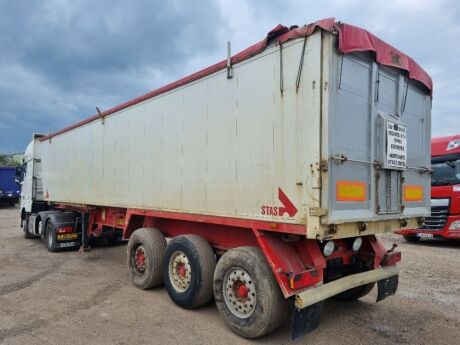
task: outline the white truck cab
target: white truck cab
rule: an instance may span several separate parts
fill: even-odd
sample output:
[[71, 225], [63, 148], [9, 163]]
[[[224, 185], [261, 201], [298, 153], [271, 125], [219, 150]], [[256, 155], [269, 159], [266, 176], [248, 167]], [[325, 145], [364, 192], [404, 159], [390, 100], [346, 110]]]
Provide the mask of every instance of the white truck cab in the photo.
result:
[[41, 211], [47, 210], [47, 204], [44, 200], [43, 189], [42, 176], [40, 148], [40, 139], [45, 136], [41, 134], [33, 134], [33, 139], [28, 145], [25, 152], [23, 160], [23, 164], [20, 169], [21, 199], [20, 205], [21, 211], [21, 225], [23, 228], [26, 237], [30, 237], [39, 236], [41, 227], [37, 226], [31, 217]]

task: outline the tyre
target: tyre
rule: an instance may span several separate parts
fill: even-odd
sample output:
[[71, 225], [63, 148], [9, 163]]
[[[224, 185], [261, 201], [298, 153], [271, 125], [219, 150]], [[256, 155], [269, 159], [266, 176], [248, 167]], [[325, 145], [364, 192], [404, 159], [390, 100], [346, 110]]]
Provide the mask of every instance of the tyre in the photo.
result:
[[177, 305], [188, 309], [197, 307], [207, 303], [213, 298], [213, 279], [216, 262], [214, 251], [208, 242], [202, 237], [195, 235], [186, 235], [176, 237], [170, 241], [167, 247], [163, 261], [163, 278], [165, 287], [170, 297]]
[[375, 282], [367, 284], [366, 284], [343, 292], [331, 298], [338, 301], [343, 301], [347, 302], [356, 300], [357, 299], [361, 298], [368, 294], [373, 288], [375, 286]]
[[23, 222], [23, 226], [24, 236], [26, 239], [30, 239], [34, 237], [31, 233], [30, 235], [29, 229], [28, 231], [29, 218], [27, 215]]
[[256, 338], [271, 333], [283, 323], [287, 317], [292, 302], [285, 299], [275, 278], [260, 248], [247, 246], [230, 250], [223, 255], [217, 264], [214, 277], [214, 294], [217, 307], [221, 316], [228, 327], [240, 336], [247, 338]]
[[52, 221], [48, 221], [46, 224], [46, 230], [45, 241], [48, 251], [52, 252], [56, 252], [58, 249], [56, 242], [56, 234], [51, 222]]
[[41, 219], [38, 222], [38, 226], [37, 224], [39, 235], [37, 236], [41, 237], [43, 232], [43, 223]]
[[163, 234], [158, 229], [152, 228], [140, 228], [133, 233], [129, 240], [127, 248], [127, 259], [128, 271], [133, 284], [140, 289], [149, 289], [161, 285], [163, 281], [161, 271], [162, 260], [163, 258], [166, 246], [166, 240]]
[[404, 239], [408, 242], [415, 243], [420, 241], [420, 237], [412, 235], [403, 235]]

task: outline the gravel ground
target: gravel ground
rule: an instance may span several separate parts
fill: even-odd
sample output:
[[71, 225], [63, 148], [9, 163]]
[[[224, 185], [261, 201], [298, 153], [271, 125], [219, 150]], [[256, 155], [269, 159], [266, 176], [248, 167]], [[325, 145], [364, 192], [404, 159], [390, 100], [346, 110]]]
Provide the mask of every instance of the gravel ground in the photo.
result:
[[[26, 240], [18, 225], [18, 209], [0, 205], [0, 344], [233, 344], [290, 344], [289, 323], [285, 324], [273, 334], [253, 341], [242, 339], [226, 328], [213, 303], [192, 311], [179, 308], [171, 302], [164, 288], [142, 291], [137, 289], [130, 284], [125, 263], [125, 246], [97, 246], [84, 255], [74, 251], [49, 253], [40, 240]], [[388, 248], [392, 242], [397, 242], [403, 254], [399, 289], [397, 295], [375, 304], [376, 289], [363, 299], [352, 303], [326, 302], [320, 327], [294, 344], [460, 344], [460, 242], [429, 241], [418, 244], [408, 244], [395, 235], [385, 235], [383, 239]]]

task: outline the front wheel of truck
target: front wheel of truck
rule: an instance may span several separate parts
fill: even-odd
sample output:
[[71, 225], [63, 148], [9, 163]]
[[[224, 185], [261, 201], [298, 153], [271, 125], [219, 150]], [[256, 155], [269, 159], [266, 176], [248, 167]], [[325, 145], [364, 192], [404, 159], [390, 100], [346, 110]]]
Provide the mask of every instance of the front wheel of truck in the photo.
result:
[[290, 307], [290, 300], [285, 299], [266, 259], [260, 249], [256, 247], [246, 246], [248, 247], [239, 247], [228, 251], [221, 257], [217, 264], [214, 276], [214, 292], [215, 300], [218, 310], [226, 325], [237, 334], [246, 338], [256, 338], [271, 333], [286, 320]]
[[23, 226], [24, 236], [26, 239], [30, 239], [34, 237], [29, 231], [28, 229], [29, 217], [27, 216], [25, 216], [25, 219], [23, 221]]

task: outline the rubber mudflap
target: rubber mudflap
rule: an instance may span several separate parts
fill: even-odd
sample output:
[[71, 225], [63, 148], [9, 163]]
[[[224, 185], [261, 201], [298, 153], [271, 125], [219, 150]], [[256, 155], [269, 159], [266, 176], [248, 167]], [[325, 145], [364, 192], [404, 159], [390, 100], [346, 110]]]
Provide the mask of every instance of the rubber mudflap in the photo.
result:
[[320, 322], [320, 317], [323, 307], [324, 302], [322, 301], [302, 309], [294, 308], [294, 312], [292, 320], [292, 330], [291, 335], [293, 341], [309, 333], [319, 326]]
[[377, 282], [378, 286], [378, 295], [376, 300], [377, 302], [382, 300], [391, 295], [395, 294], [398, 287], [398, 279], [399, 275], [396, 275], [389, 278], [380, 280]]

